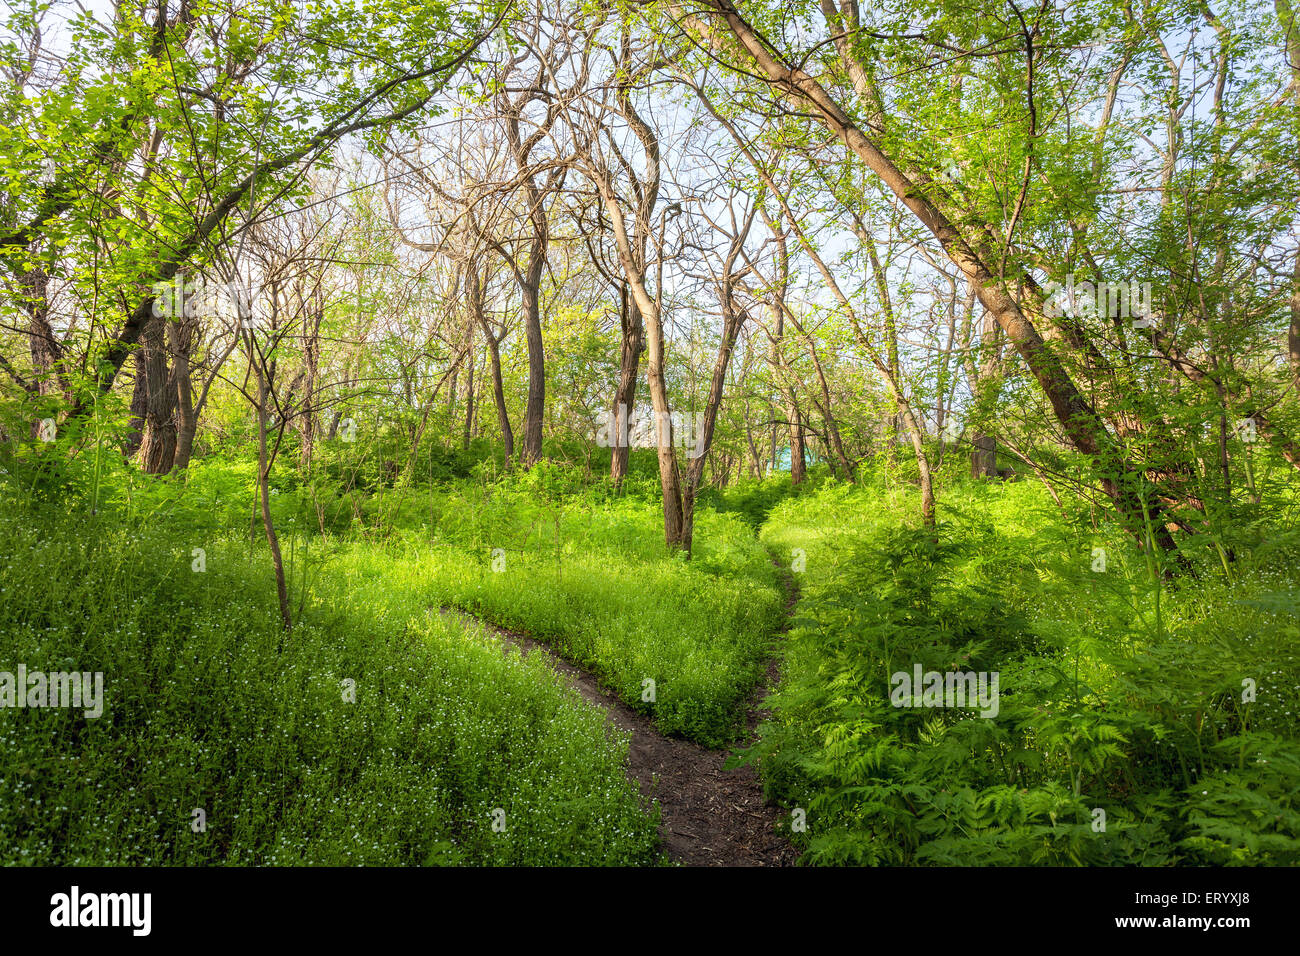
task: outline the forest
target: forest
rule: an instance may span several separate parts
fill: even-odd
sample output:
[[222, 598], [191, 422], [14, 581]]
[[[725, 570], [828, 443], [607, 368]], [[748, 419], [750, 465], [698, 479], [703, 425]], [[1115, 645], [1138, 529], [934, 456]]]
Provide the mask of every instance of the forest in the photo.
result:
[[1292, 867], [1300, 864], [1300, 29], [1295, 0], [3, 0], [0, 64], [0, 863], [13, 867], [464, 866]]

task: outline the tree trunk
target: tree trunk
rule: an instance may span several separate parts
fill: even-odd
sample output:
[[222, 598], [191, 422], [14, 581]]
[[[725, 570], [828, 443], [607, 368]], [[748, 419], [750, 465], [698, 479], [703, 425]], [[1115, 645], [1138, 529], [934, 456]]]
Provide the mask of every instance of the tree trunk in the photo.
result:
[[176, 404], [177, 392], [168, 369], [168, 354], [165, 344], [166, 327], [170, 321], [162, 317], [151, 317], [144, 326], [140, 338], [143, 363], [137, 363], [137, 371], [142, 371], [145, 385], [145, 407], [143, 435], [138, 454], [139, 462], [143, 471], [152, 474], [166, 474], [172, 469], [177, 445]]
[[197, 431], [198, 415], [194, 400], [191, 371], [191, 358], [198, 327], [197, 320], [186, 318], [168, 324], [167, 332], [174, 371], [177, 427], [173, 469], [179, 471], [186, 470], [191, 459], [194, 439]]
[[682, 548], [685, 544], [685, 520], [680, 481], [673, 442], [672, 425], [664, 374], [664, 343], [661, 317], [653, 306], [649, 311], [647, 326], [649, 343], [647, 377], [656, 423], [655, 431], [663, 502], [665, 541], [670, 548]]
[[72, 399], [71, 390], [63, 376], [61, 364], [64, 354], [63, 346], [56, 336], [49, 318], [48, 277], [43, 269], [38, 267], [21, 276], [22, 293], [26, 300], [25, 305], [29, 320], [29, 349], [35, 380], [34, 384], [37, 392], [42, 396], [53, 396], [61, 394], [71, 403]]
[[475, 267], [470, 270], [471, 280], [471, 307], [484, 337], [487, 347], [492, 379], [493, 395], [505, 452], [505, 466], [510, 467], [515, 454], [514, 437], [504, 393], [500, 351], [500, 341], [492, 330], [483, 307], [483, 287]]
[[313, 297], [313, 310], [307, 322], [304, 340], [304, 357], [305, 373], [303, 405], [298, 429], [300, 440], [300, 468], [306, 474], [310, 473], [319, 425], [319, 418], [316, 407], [320, 351], [320, 331], [324, 316], [324, 305], [319, 289]]
[[[538, 287], [526, 287], [523, 292], [524, 304], [524, 318], [529, 370], [527, 398], [523, 426], [523, 443], [521, 453], [521, 461], [526, 467], [540, 460], [542, 453], [543, 428], [545, 397], [545, 357], [540, 325], [539, 292]], [[538, 262], [538, 284], [540, 284], [540, 272], [541, 258]]]
[[630, 299], [625, 283], [620, 290], [621, 347], [620, 352], [620, 375], [612, 410], [615, 438], [612, 448], [610, 477], [615, 489], [620, 489], [628, 468], [630, 452], [627, 442], [621, 440], [634, 408], [636, 387], [641, 355], [644, 350], [644, 324], [640, 311]]
[[[529, 243], [527, 264], [521, 272], [518, 263], [511, 263], [521, 292], [525, 336], [527, 345], [529, 371], [527, 399], [524, 418], [521, 460], [526, 467], [540, 460], [542, 453], [545, 395], [545, 357], [540, 318], [540, 290], [550, 237], [545, 197], [553, 194], [563, 182], [563, 168], [553, 170], [542, 187], [538, 187], [536, 168], [529, 168], [531, 150], [540, 137], [535, 132], [525, 140], [520, 136], [520, 104], [509, 105], [506, 111], [506, 130], [508, 143], [520, 173], [532, 233]], [[525, 91], [523, 103], [534, 94], [530, 91]]]
[[128, 459], [135, 457], [143, 440], [148, 399], [148, 393], [145, 363], [146, 359], [143, 350], [137, 347], [132, 358], [134, 377], [127, 429], [123, 443], [123, 456]]
[[910, 405], [900, 397], [898, 401], [899, 410], [906, 431], [911, 442], [918, 467], [921, 498], [921, 508], [923, 524], [928, 528], [936, 527], [936, 511], [930, 461], [924, 445], [924, 434]]
[[470, 337], [466, 347], [470, 352], [465, 385], [465, 412], [462, 436], [462, 449], [467, 452], [470, 446], [475, 408], [475, 366], [478, 358], [473, 354], [473, 327], [469, 326]]
[[710, 448], [725, 387], [727, 374], [737, 338], [746, 318], [746, 312], [736, 304], [733, 293], [731, 270], [748, 228], [747, 222], [745, 231], [733, 239], [732, 252], [726, 262], [721, 283], [721, 296], [724, 313], [724, 324], [699, 433], [691, 436], [694, 440], [688, 467], [683, 502], [683, 522], [681, 536], [681, 545], [690, 557], [693, 545], [693, 527], [696, 499], [706, 459]]
[[798, 407], [795, 403], [793, 389], [787, 391], [789, 431], [791, 458], [791, 479], [793, 484], [797, 485], [802, 483], [806, 477], [806, 449], [801, 414]]
[[991, 435], [977, 433], [972, 440], [973, 449], [971, 461], [971, 472], [972, 478], [993, 478], [997, 476], [996, 463], [996, 438]]
[[272, 557], [273, 567], [276, 579], [280, 613], [283, 628], [287, 633], [293, 629], [282, 556], [269, 505], [269, 476], [272, 464], [268, 456], [266, 405], [269, 392], [264, 372], [250, 342], [249, 352], [254, 364], [258, 387], [258, 403], [257, 407], [259, 450], [259, 493], [263, 526]]

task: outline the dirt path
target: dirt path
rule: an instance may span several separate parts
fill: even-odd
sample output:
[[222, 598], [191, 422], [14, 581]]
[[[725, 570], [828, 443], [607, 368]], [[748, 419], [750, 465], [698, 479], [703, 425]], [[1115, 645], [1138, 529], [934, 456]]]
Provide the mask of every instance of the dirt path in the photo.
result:
[[[639, 784], [642, 794], [657, 801], [661, 809], [660, 835], [670, 859], [688, 866], [792, 866], [798, 854], [775, 829], [778, 821], [786, 819], [782, 809], [765, 804], [760, 778], [752, 767], [723, 769], [730, 751], [711, 750], [691, 742], [664, 736], [647, 716], [637, 713], [602, 686], [595, 676], [563, 659], [531, 637], [505, 630], [455, 608], [440, 608], [441, 613], [478, 623], [526, 655], [539, 654], [589, 703], [605, 711], [610, 723], [630, 736], [628, 773]], [[757, 723], [765, 716], [758, 703], [777, 675], [775, 661], [768, 664], [767, 678], [752, 696], [747, 714], [746, 744], [753, 739]], [[786, 609], [788, 614], [796, 596], [792, 588]]]

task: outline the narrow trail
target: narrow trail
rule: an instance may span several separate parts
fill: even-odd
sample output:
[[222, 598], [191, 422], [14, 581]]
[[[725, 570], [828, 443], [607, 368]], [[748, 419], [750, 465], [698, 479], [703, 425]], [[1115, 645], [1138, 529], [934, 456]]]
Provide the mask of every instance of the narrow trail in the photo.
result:
[[[438, 612], [479, 625], [524, 655], [541, 654], [552, 668], [590, 704], [604, 711], [610, 724], [630, 736], [628, 774], [639, 785], [642, 796], [656, 800], [661, 810], [660, 836], [669, 859], [686, 866], [790, 866], [797, 860], [798, 852], [776, 830], [777, 823], [787, 818], [780, 808], [765, 803], [760, 778], [752, 766], [724, 769], [731, 750], [712, 750], [695, 743], [663, 735], [650, 718], [631, 709], [587, 671], [563, 659], [534, 638], [496, 626], [458, 608], [442, 607]], [[758, 723], [767, 716], [759, 704], [766, 692], [777, 681], [777, 663], [770, 659], [765, 678], [753, 692], [747, 708], [744, 746], [753, 741]], [[790, 584], [785, 610], [787, 623], [798, 592]]]

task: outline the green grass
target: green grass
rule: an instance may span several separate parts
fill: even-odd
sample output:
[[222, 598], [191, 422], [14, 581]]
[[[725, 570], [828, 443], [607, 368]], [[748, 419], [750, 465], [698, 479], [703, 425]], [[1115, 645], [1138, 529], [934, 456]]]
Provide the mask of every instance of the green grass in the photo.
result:
[[[6, 503], [0, 522], [0, 669], [103, 671], [106, 711], [98, 720], [61, 709], [0, 710], [0, 863], [33, 865], [360, 864], [644, 864], [658, 860], [656, 822], [625, 777], [626, 743], [607, 735], [603, 715], [588, 708], [542, 665], [504, 655], [497, 641], [428, 612], [417, 587], [399, 587], [400, 570], [366, 588], [344, 567], [317, 567], [312, 593], [290, 637], [279, 632], [267, 556], [246, 546], [206, 538], [207, 571], [191, 571], [192, 534], [157, 522], [134, 534], [110, 517], [63, 519]], [[206, 832], [192, 829], [195, 808], [206, 812]], [[341, 681], [355, 681], [355, 704], [345, 701]], [[504, 831], [492, 829], [496, 809], [504, 810]]]
[[[0, 835], [11, 863], [657, 863], [655, 820], [625, 777], [626, 745], [540, 662], [527, 663], [484, 630], [438, 610], [449, 605], [534, 636], [591, 671], [665, 731], [719, 747], [732, 743], [767, 656], [779, 653], [783, 677], [754, 758], [774, 799], [807, 810], [808, 831], [791, 834], [812, 864], [1226, 865], [1300, 863], [1300, 561], [1300, 537], [1274, 509], [1187, 541], [1183, 574], [1165, 579], [1121, 530], [1069, 500], [1063, 515], [1037, 483], [943, 480], [938, 534], [915, 528], [916, 489], [895, 475], [865, 469], [858, 487], [816, 478], [798, 490], [780, 478], [709, 493], [698, 514], [694, 560], [665, 551], [654, 482], [631, 480], [621, 496], [572, 469], [546, 465], [504, 478], [451, 476], [434, 484], [342, 490], [334, 478], [277, 477], [273, 505], [285, 550], [296, 629], [282, 639], [266, 548], [252, 519], [248, 462], [198, 462], [183, 485], [114, 469], [101, 485], [101, 514], [91, 517], [75, 495], [41, 511], [10, 493], [0, 525], [0, 669], [104, 670], [109, 709], [99, 721], [57, 710], [0, 711]], [[918, 664], [926, 670], [999, 673], [999, 714], [986, 720], [960, 709], [892, 707], [889, 676]], [[801, 594], [791, 632], [782, 641], [784, 574], [793, 568]], [[207, 571], [191, 571], [192, 548], [206, 548]], [[207, 832], [191, 831], [192, 809], [206, 810]], [[1106, 571], [1092, 571], [1095, 547], [1106, 549]], [[341, 680], [355, 681], [356, 703], [343, 700]]]
[[[1294, 864], [1300, 861], [1300, 717], [1295, 702], [1300, 684], [1300, 579], [1296, 535], [1277, 532], [1254, 542], [1226, 576], [1209, 548], [1187, 556], [1199, 575], [1168, 581], [1151, 577], [1144, 556], [1114, 528], [1091, 529], [1085, 512], [1062, 517], [1038, 487], [1030, 483], [957, 485], [943, 494], [939, 534], [910, 527], [915, 501], [870, 483], [864, 488], [829, 487], [776, 507], [762, 537], [779, 552], [806, 551], [796, 626], [784, 649], [782, 687], [771, 699], [775, 714], [755, 752], [771, 795], [808, 811], [808, 830], [794, 835], [815, 863], [1003, 865], [1012, 864]], [[977, 719], [971, 710], [893, 707], [889, 676], [919, 664], [926, 670], [1000, 673], [1000, 712], [992, 719]], [[1093, 547], [1107, 548], [1106, 572], [1092, 571]], [[1257, 700], [1241, 702], [1245, 679], [1255, 681]]]
[[[546, 470], [490, 484], [459, 480], [434, 487], [354, 495], [281, 477], [272, 501], [286, 559], [295, 629], [282, 638], [268, 553], [251, 518], [251, 472], [247, 462], [198, 462], [182, 485], [115, 469], [101, 487], [99, 516], [80, 506], [33, 509], [14, 493], [0, 525], [0, 627], [7, 653], [0, 669], [104, 671], [108, 709], [97, 721], [55, 709], [3, 711], [5, 785], [0, 824], [9, 863], [207, 864], [644, 863], [658, 860], [655, 816], [625, 779], [626, 743], [607, 735], [602, 714], [586, 706], [541, 663], [503, 652], [500, 640], [437, 610], [451, 605], [536, 636], [595, 671], [629, 704], [651, 714], [662, 730], [720, 746], [733, 738], [780, 624], [783, 596], [778, 572], [742, 517], [703, 510], [696, 559], [688, 564], [663, 549], [658, 506], [640, 494], [617, 498], [537, 486]], [[193, 548], [205, 549], [206, 571], [192, 571]], [[356, 703], [344, 701], [340, 681], [355, 681]], [[205, 811], [206, 832], [191, 829], [194, 809]], [[506, 832], [491, 829], [496, 809], [505, 810]]]
[[[629, 479], [625, 494], [615, 497], [606, 486], [585, 484], [579, 471], [544, 463], [525, 473], [489, 480], [450, 479], [436, 484], [348, 492], [331, 476], [309, 480], [286, 468], [273, 473], [271, 502], [296, 601], [318, 584], [325, 556], [340, 563], [328, 574], [351, 576], [357, 598], [386, 589], [399, 566], [414, 565], [408, 598], [423, 607], [455, 606], [504, 627], [525, 631], [596, 674], [626, 702], [653, 716], [662, 731], [719, 747], [735, 739], [748, 699], [773, 649], [785, 602], [780, 577], [755, 535], [754, 516], [737, 507], [718, 512], [705, 505], [696, 515], [697, 545], [690, 563], [665, 550], [655, 483]], [[212, 541], [247, 537], [249, 554], [261, 547], [262, 529], [254, 513], [254, 463], [244, 459], [196, 461], [182, 482], [153, 480], [115, 462], [99, 496], [101, 508], [125, 524], [164, 523], [179, 530], [188, 548]], [[766, 506], [780, 496], [767, 489]]]
[[[454, 606], [506, 627], [524, 631], [596, 673], [629, 705], [653, 716], [660, 730], [718, 747], [735, 739], [748, 699], [772, 651], [783, 612], [783, 590], [768, 554], [742, 519], [705, 511], [699, 517], [699, 546], [691, 563], [664, 551], [661, 518], [656, 504], [635, 498], [598, 502], [569, 497], [538, 503], [527, 491], [508, 486], [484, 489], [472, 486], [441, 490], [405, 503], [389, 543], [381, 549], [369, 544], [352, 544], [334, 561], [335, 573], [348, 574], [361, 592], [390, 586], [395, 573], [412, 584], [429, 606]], [[376, 511], [397, 507], [379, 498], [370, 505]]]

